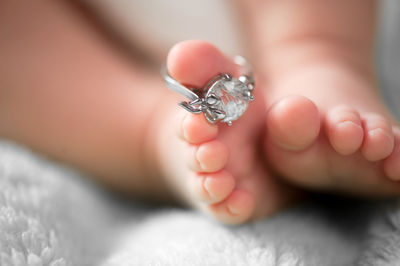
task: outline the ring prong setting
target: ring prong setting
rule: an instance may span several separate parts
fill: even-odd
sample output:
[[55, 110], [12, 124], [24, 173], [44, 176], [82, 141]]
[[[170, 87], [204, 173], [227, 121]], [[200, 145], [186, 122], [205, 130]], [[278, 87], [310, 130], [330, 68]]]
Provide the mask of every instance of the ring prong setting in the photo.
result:
[[230, 73], [222, 73], [214, 77], [202, 88], [196, 88], [190, 89], [181, 84], [170, 76], [164, 67], [164, 78], [168, 87], [184, 96], [190, 100], [178, 104], [187, 111], [196, 114], [203, 113], [210, 123], [224, 122], [231, 127], [233, 122], [243, 115], [247, 109], [249, 102], [254, 101], [253, 91], [255, 87], [255, 81], [252, 75], [249, 67], [243, 57], [237, 56], [234, 59], [235, 63], [242, 67], [242, 73], [247, 73], [235, 78]]

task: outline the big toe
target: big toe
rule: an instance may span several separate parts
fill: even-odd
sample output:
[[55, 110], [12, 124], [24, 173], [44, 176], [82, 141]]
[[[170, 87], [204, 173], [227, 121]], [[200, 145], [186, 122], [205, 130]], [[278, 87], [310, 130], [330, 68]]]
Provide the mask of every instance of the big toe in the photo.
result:
[[299, 96], [291, 96], [279, 101], [270, 108], [267, 115], [267, 121], [268, 133], [273, 141], [281, 147], [291, 150], [301, 150], [307, 148], [315, 141], [319, 134], [320, 128], [320, 117], [318, 109], [314, 103], [305, 97]]
[[229, 59], [215, 46], [205, 41], [197, 40], [191, 40], [187, 41], [184, 41], [177, 44], [170, 50], [167, 60], [167, 68], [171, 76], [183, 84], [187, 84], [196, 87], [203, 87], [209, 80], [209, 79], [221, 73], [228, 73], [235, 75], [238, 70], [237, 66]]

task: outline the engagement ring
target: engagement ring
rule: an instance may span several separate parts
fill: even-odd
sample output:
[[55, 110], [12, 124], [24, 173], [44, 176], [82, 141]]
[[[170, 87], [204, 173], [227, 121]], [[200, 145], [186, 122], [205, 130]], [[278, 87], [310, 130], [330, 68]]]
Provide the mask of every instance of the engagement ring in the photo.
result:
[[181, 84], [169, 75], [165, 68], [163, 74], [167, 87], [191, 100], [185, 101], [179, 103], [180, 106], [189, 112], [197, 114], [203, 113], [210, 123], [225, 122], [230, 126], [234, 120], [237, 120], [246, 110], [250, 101], [254, 100], [252, 92], [254, 89], [255, 83], [249, 66], [244, 58], [240, 56], [235, 56], [233, 61], [241, 67], [239, 78], [235, 78], [230, 74], [226, 73], [220, 74], [212, 78], [204, 88], [188, 88]]

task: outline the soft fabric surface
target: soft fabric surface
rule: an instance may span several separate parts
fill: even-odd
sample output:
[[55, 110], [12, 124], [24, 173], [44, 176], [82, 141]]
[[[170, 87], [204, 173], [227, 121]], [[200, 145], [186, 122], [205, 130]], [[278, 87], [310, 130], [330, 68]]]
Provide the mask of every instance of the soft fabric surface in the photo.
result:
[[400, 233], [400, 209], [396, 202], [377, 203], [357, 202], [319, 197], [311, 202], [286, 211], [268, 219], [251, 224], [235, 227], [223, 226], [193, 210], [175, 209], [157, 209], [135, 203], [118, 200], [84, 179], [75, 172], [45, 160], [16, 145], [4, 142], [0, 146], [0, 265], [50, 265], [54, 266], [71, 265], [304, 265], [400, 265]]

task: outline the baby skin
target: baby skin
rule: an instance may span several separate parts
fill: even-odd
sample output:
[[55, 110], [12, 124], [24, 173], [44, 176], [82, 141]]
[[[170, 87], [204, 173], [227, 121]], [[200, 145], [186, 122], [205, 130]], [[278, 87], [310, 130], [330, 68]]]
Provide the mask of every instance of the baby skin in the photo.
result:
[[[161, 167], [174, 188], [190, 204], [206, 211], [224, 223], [238, 223], [270, 214], [296, 199], [300, 195], [278, 180], [277, 176], [311, 189], [337, 191], [370, 196], [384, 196], [397, 195], [400, 191], [400, 185], [393, 181], [399, 176], [400, 155], [399, 150], [400, 132], [391, 116], [378, 99], [376, 92], [369, 94], [368, 90], [374, 90], [365, 83], [360, 88], [354, 87], [356, 75], [340, 76], [334, 72], [332, 77], [328, 66], [321, 65], [310, 74], [313, 79], [315, 74], [319, 78], [313, 83], [301, 74], [307, 86], [322, 86], [328, 80], [341, 83], [341, 87], [328, 92], [330, 97], [321, 96], [313, 101], [300, 94], [293, 96], [286, 95], [268, 108], [268, 86], [256, 85], [255, 94], [256, 100], [250, 104], [245, 114], [230, 127], [224, 124], [212, 125], [201, 115], [195, 115], [173, 107], [164, 120], [159, 140], [160, 153], [159, 160]], [[169, 72], [179, 82], [201, 88], [213, 77], [220, 73], [238, 73], [235, 64], [213, 45], [202, 41], [187, 41], [175, 45], [169, 53], [167, 64]], [[358, 94], [367, 96], [360, 98], [350, 98], [347, 105], [343, 105], [348, 94], [356, 94], [358, 89], [367, 91]], [[289, 86], [301, 86], [302, 82], [295, 82]], [[343, 86], [348, 86], [345, 93], [340, 91]], [[368, 109], [362, 109], [363, 103], [368, 103]], [[264, 144], [260, 153], [260, 143]], [[324, 76], [326, 70], [329, 75]]]
[[[219, 220], [229, 223], [235, 223], [269, 214], [296, 198], [296, 193], [277, 181], [277, 177], [312, 190], [337, 192], [372, 197], [400, 195], [400, 163], [400, 127], [383, 103], [376, 85], [372, 59], [373, 22], [375, 6], [372, 1], [351, 1], [344, 3], [332, 1], [310, 1], [269, 1], [260, 8], [258, 1], [247, 1], [243, 8], [247, 15], [253, 54], [253, 61], [260, 76], [256, 90], [256, 101], [250, 104], [249, 110], [230, 128], [224, 125], [212, 126], [200, 115], [182, 114], [176, 118], [179, 138], [181, 147], [177, 152], [185, 155], [189, 162], [187, 169], [178, 171], [172, 170], [170, 175], [187, 181], [189, 197], [198, 199], [196, 205], [210, 212]], [[168, 57], [168, 68], [172, 76], [182, 83], [200, 87], [204, 86], [210, 78], [219, 73], [236, 73], [231, 61], [213, 46], [205, 42], [188, 41], [175, 45]], [[179, 164], [183, 160], [178, 156], [167, 156], [169, 166]], [[258, 148], [262, 143], [264, 156], [260, 156]], [[342, 21], [332, 24], [336, 17], [343, 17]]]
[[[188, 203], [205, 211], [224, 223], [235, 224], [243, 222], [251, 218], [263, 217], [276, 211], [295, 199], [298, 195], [293, 189], [276, 179], [266, 166], [260, 145], [265, 128], [266, 114], [265, 104], [262, 89], [256, 86], [254, 93], [255, 100], [251, 102], [247, 110], [241, 118], [233, 122], [232, 127], [225, 124], [210, 124], [203, 115], [189, 113], [177, 106], [178, 98], [171, 99], [172, 104], [168, 113], [163, 113], [160, 119], [159, 138], [159, 163], [172, 187]], [[167, 66], [170, 75], [183, 84], [188, 84], [192, 87], [203, 88], [211, 78], [221, 73], [228, 73], [234, 76], [238, 73], [239, 67], [214, 46], [206, 42], [200, 41], [185, 41], [174, 46], [168, 55]]]
[[[395, 181], [400, 179], [400, 131], [395, 120], [380, 99], [374, 80], [372, 57], [374, 2], [365, 0], [337, 1], [333, 0], [269, 1], [243, 0], [242, 12], [248, 36], [250, 56], [256, 75], [255, 101], [251, 102], [247, 111], [230, 127], [224, 124], [211, 125], [202, 115], [191, 114], [176, 105], [182, 98], [167, 89], [162, 82], [158, 71], [146, 70], [138, 61], [130, 60], [111, 44], [66, 1], [43, 1], [32, 4], [5, 0], [0, 11], [0, 75], [2, 79], [0, 90], [0, 112], [0, 136], [15, 140], [86, 171], [103, 183], [125, 193], [160, 200], [176, 198], [182, 203], [201, 209], [223, 223], [236, 224], [267, 216], [298, 200], [301, 194], [291, 183], [310, 189], [340, 192], [366, 196], [394, 196], [400, 194], [400, 185]], [[185, 41], [174, 46], [168, 54], [167, 67], [170, 74], [181, 83], [201, 88], [215, 75], [222, 73], [238, 74], [237, 66], [214, 45], [202, 41]]]
[[316, 0], [292, 1], [267, 1], [261, 9], [257, 1], [248, 1], [242, 8], [246, 14], [250, 35], [254, 60], [265, 80], [264, 88], [268, 110], [266, 119], [267, 135], [264, 147], [269, 163], [280, 176], [292, 182], [311, 189], [339, 191], [368, 196], [398, 195], [399, 191], [400, 167], [399, 141], [400, 133], [398, 123], [383, 103], [375, 79], [373, 52], [376, 5], [375, 1], [320, 1]]

